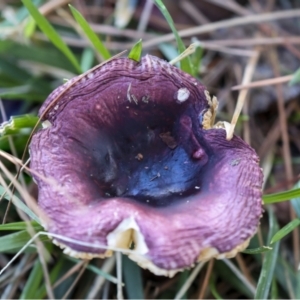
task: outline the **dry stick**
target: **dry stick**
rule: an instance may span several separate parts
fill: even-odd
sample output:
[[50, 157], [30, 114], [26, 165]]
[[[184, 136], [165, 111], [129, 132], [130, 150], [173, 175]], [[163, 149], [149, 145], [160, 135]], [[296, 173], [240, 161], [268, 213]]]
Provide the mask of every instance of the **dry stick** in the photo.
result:
[[[227, 140], [231, 140], [233, 136], [234, 130], [236, 124], [241, 111], [248, 93], [248, 90], [241, 90], [239, 94], [234, 114], [228, 131], [226, 131], [226, 138]], [[246, 84], [250, 82], [254, 73], [255, 69], [260, 53], [257, 51], [249, 60], [245, 69], [244, 75], [242, 80], [242, 84]]]
[[[280, 127], [283, 144], [283, 150], [285, 170], [288, 182], [293, 179], [293, 173], [291, 156], [290, 149], [288, 132], [286, 115], [284, 99], [282, 83], [275, 86], [278, 99], [277, 103], [279, 112]], [[295, 264], [295, 271], [299, 263], [300, 258], [299, 239], [299, 230], [297, 226], [293, 231], [293, 245]], [[271, 49], [270, 53], [270, 57], [271, 63], [275, 77], [280, 77], [280, 72], [278, 66], [279, 62], [277, 52], [275, 49]], [[297, 217], [290, 201], [290, 216], [293, 221]]]
[[70, 269], [69, 269], [67, 273], [66, 273], [53, 284], [52, 288], [54, 289], [58, 286], [64, 281], [67, 279], [81, 268], [86, 262], [87, 261], [83, 260], [81, 261], [80, 261]]
[[236, 257], [235, 257], [239, 266], [239, 267], [244, 275], [251, 284], [254, 284], [254, 281], [248, 269], [247, 268], [247, 267], [241, 254], [242, 253], [237, 253]]
[[[97, 298], [97, 296], [102, 287], [106, 281], [106, 278], [100, 275], [98, 275], [95, 279], [91, 287], [90, 288], [88, 295], [85, 297], [88, 299], [93, 299]], [[101, 267], [101, 270], [106, 273], [109, 274], [111, 273], [115, 265], [116, 261], [115, 255], [106, 259]]]
[[214, 259], [211, 259], [208, 264], [208, 265], [205, 276], [204, 281], [201, 288], [198, 298], [199, 299], [203, 299], [205, 295], [209, 281], [212, 271], [214, 263]]
[[286, 48], [287, 49], [297, 58], [300, 59], [300, 52], [295, 46], [291, 44], [286, 41], [284, 45]]
[[[179, 37], [186, 37], [196, 35], [213, 31], [220, 29], [249, 24], [253, 24], [265, 22], [274, 20], [290, 18], [295, 17], [300, 17], [300, 9], [290, 9], [292, 10], [287, 10], [270, 13], [266, 13], [246, 16], [231, 19], [207, 24], [191, 28], [178, 31]], [[172, 33], [157, 37], [144, 42], [143, 44], [143, 48], [155, 46], [161, 43], [173, 41], [175, 37]]]
[[216, 46], [231, 46], [250, 47], [264, 45], [280, 45], [288, 43], [289, 44], [299, 44], [300, 42], [300, 37], [294, 36], [291, 36], [287, 37], [259, 37], [243, 39], [225, 39], [208, 41], [204, 40], [201, 40], [202, 43], [209, 43]]
[[184, 295], [191, 285], [196, 277], [203, 267], [205, 263], [206, 262], [200, 262], [194, 269], [184, 284], [181, 288], [176, 295], [174, 299], [181, 299], [183, 295]]
[[255, 88], [273, 85], [276, 85], [280, 83], [284, 83], [288, 82], [292, 79], [294, 75], [286, 75], [288, 76], [283, 76], [275, 78], [266, 79], [249, 83], [250, 84], [242, 85], [237, 85], [232, 87], [231, 90], [238, 90]]
[[[284, 45], [285, 43], [294, 44], [300, 44], [300, 37], [291, 36], [289, 37], [278, 37], [254, 38], [244, 39], [212, 40], [201, 40], [203, 46], [210, 50], [210, 47], [216, 50], [219, 47], [223, 46], [223, 47], [227, 46], [230, 47], [237, 46], [245, 48], [246, 47], [250, 47], [262, 45]], [[67, 36], [62, 36], [63, 41], [70, 46], [82, 47], [82, 48], [86, 47], [90, 45], [85, 39], [75, 38]], [[130, 48], [133, 46], [133, 42], [117, 42], [112, 41], [108, 42], [103, 42], [108, 49], [120, 51], [125, 48]], [[42, 34], [44, 33], [36, 32], [32, 36], [37, 40], [48, 42], [47, 38]], [[146, 48], [143, 44], [143, 49], [147, 49]], [[136, 33], [136, 37], [138, 37], [138, 33]], [[238, 49], [235, 50], [238, 51]], [[37, 63], [34, 64], [37, 65]]]
[[[29, 208], [38, 216], [43, 216], [47, 221], [47, 217], [43, 212], [35, 203], [35, 202], [34, 198], [30, 195], [26, 189], [23, 189], [23, 188], [19, 182], [16, 179], [9, 171], [0, 160], [0, 168], [11, 182], [16, 189], [17, 189], [21, 196], [24, 200]], [[13, 192], [8, 189], [6, 189], [6, 192], [10, 195], [8, 196], [13, 197]]]
[[81, 270], [68, 290], [67, 291], [62, 298], [62, 299], [66, 299], [69, 294], [73, 289], [76, 285], [79, 280], [83, 274], [85, 270], [88, 263], [89, 262], [85, 262], [85, 264], [83, 266]]
[[215, 43], [205, 42], [201, 41], [196, 38], [192, 38], [193, 44], [196, 46], [201, 47], [205, 49], [213, 50], [219, 52], [228, 54], [232, 55], [245, 56], [251, 56], [255, 53], [254, 52], [253, 50], [246, 50], [238, 48], [230, 48], [219, 45]]
[[[106, 35], [112, 37], [119, 36], [124, 38], [135, 39], [133, 40], [140, 39], [140, 38], [144, 40], [145, 39], [154, 38], [156, 35], [153, 33], [143, 32], [139, 32], [133, 29], [123, 29], [117, 28], [111, 25], [105, 24], [101, 24], [90, 22], [89, 23], [89, 24], [93, 31], [97, 34]], [[66, 21], [55, 15], [51, 15], [50, 17], [49, 15], [49, 21], [55, 25], [57, 25], [66, 27], [69, 25], [65, 22]], [[127, 48], [125, 47], [129, 47], [128, 43], [123, 42], [119, 44], [127, 45], [121, 49]], [[71, 29], [73, 28], [68, 28]]]

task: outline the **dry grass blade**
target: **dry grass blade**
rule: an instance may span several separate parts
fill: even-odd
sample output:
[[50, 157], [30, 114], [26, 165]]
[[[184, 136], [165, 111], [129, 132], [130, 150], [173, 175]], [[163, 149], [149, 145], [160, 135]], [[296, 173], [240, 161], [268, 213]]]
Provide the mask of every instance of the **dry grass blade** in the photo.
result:
[[186, 57], [194, 53], [196, 49], [196, 45], [194, 43], [192, 44], [183, 52], [178, 56], [169, 62], [169, 64], [173, 65], [180, 61]]
[[238, 269], [230, 260], [226, 259], [223, 260], [223, 261], [233, 272], [243, 283], [254, 296], [256, 289], [247, 279]]
[[89, 262], [84, 262], [82, 266], [82, 268], [72, 284], [66, 292], [62, 298], [63, 299], [67, 299], [68, 296], [72, 291], [76, 285], [83, 274], [85, 270], [88, 263]]
[[288, 75], [286, 76], [282, 76], [280, 77], [267, 79], [258, 81], [243, 85], [237, 85], [232, 87], [231, 90], [238, 90], [255, 88], [273, 85], [289, 82], [293, 77], [293, 75]]
[[181, 288], [177, 293], [174, 299], [181, 299], [182, 297], [190, 287], [191, 285], [194, 281], [197, 276], [205, 264], [204, 262], [200, 262], [194, 269], [187, 280], [186, 281]]
[[[34, 200], [29, 194], [27, 190], [23, 188], [20, 184], [13, 176], [4, 165], [0, 160], [0, 168], [3, 172], [13, 184], [14, 186], [22, 196], [26, 203], [29, 204], [30, 209], [36, 213], [40, 218], [45, 217], [43, 218], [47, 218], [47, 217], [44, 213], [36, 204]], [[44, 257], [44, 253], [45, 253], [43, 244], [38, 240], [40, 239], [34, 239], [36, 243], [39, 256], [43, 270], [43, 272], [45, 280], [45, 284], [48, 296], [53, 299], [54, 295], [52, 290], [51, 285], [49, 274], [46, 262]], [[33, 237], [36, 236], [35, 232], [32, 226], [31, 226], [29, 222], [27, 227], [28, 231]], [[9, 190], [7, 190], [11, 197], [13, 196], [12, 192]]]
[[79, 262], [70, 269], [69, 269], [67, 273], [66, 273], [58, 280], [53, 284], [52, 288], [54, 289], [76, 272], [85, 264], [86, 264], [86, 261], [83, 260]]
[[[48, 218], [42, 210], [38, 207], [34, 198], [29, 194], [27, 190], [23, 188], [19, 182], [16, 179], [9, 171], [0, 160], [0, 168], [20, 194], [21, 196], [24, 200], [29, 208], [42, 220], [48, 220]], [[6, 189], [7, 194], [12, 198], [13, 194], [9, 189]]]
[[[87, 296], [87, 299], [96, 299], [99, 292], [102, 288], [106, 280], [104, 277], [99, 275], [99, 276], [96, 277], [92, 286], [91, 287]], [[110, 274], [114, 268], [116, 263], [116, 257], [114, 256], [111, 257], [106, 259], [103, 264], [101, 268], [103, 271], [104, 272]]]
[[[214, 31], [219, 29], [245, 25], [250, 24], [255, 24], [270, 21], [281, 19], [287, 19], [300, 16], [300, 9], [291, 9], [293, 10], [288, 10], [270, 13], [257, 14], [253, 15], [240, 17], [222, 21], [207, 24], [191, 28], [178, 31], [179, 37], [187, 37], [197, 35]], [[147, 47], [152, 47], [164, 42], [169, 42], [174, 40], [173, 34], [167, 34], [162, 36], [148, 40], [143, 43], [145, 49]]]
[[247, 50], [236, 48], [230, 48], [223, 46], [219, 45], [216, 43], [212, 42], [200, 41], [194, 38], [192, 39], [195, 46], [203, 47], [201, 48], [212, 50], [219, 52], [228, 54], [233, 55], [243, 56], [250, 57], [256, 52], [252, 50]]
[[209, 261], [205, 276], [198, 298], [199, 299], [204, 299], [205, 294], [207, 289], [210, 277], [213, 269], [214, 261], [213, 259]]
[[[231, 122], [230, 127], [226, 132], [226, 138], [227, 140], [231, 140], [233, 136], [234, 130], [235, 127], [238, 120], [238, 118], [242, 109], [248, 93], [248, 90], [241, 90], [239, 94], [236, 106], [233, 117]], [[247, 65], [243, 76], [242, 83], [243, 85], [248, 84], [251, 80], [254, 73], [255, 69], [259, 56], [259, 52], [256, 52], [249, 60]]]

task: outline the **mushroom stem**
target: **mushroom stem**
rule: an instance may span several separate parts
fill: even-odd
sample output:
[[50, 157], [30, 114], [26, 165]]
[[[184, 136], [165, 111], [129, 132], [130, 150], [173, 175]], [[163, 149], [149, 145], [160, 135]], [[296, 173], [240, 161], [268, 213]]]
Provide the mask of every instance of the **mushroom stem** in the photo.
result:
[[[248, 94], [248, 89], [244, 89], [239, 92], [239, 94], [236, 107], [234, 112], [230, 126], [228, 130], [226, 130], [226, 138], [227, 140], [231, 140], [233, 136], [234, 130], [235, 127], [240, 114], [244, 104], [246, 98]], [[260, 52], [256, 51], [250, 58], [246, 67], [243, 78], [242, 83], [242, 85], [246, 85], [250, 83], [255, 70], [256, 65], [259, 57]]]
[[169, 64], [173, 65], [180, 61], [186, 57], [190, 55], [195, 52], [196, 48], [196, 46], [194, 42], [193, 44], [192, 44], [183, 52], [178, 56], [169, 62]]

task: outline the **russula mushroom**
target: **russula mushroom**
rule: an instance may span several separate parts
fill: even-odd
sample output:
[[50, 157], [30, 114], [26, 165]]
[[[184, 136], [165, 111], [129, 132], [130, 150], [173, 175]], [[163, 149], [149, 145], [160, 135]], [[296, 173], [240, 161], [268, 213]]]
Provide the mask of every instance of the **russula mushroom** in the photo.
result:
[[[33, 176], [39, 187], [38, 203], [50, 218], [45, 227], [49, 232], [87, 243], [106, 246], [110, 248], [134, 249], [128, 257], [158, 275], [172, 276], [178, 271], [190, 267], [198, 261], [204, 261], [214, 257], [219, 258], [232, 257], [247, 246], [250, 239], [256, 232], [262, 212], [261, 188], [262, 184], [262, 174], [255, 151], [237, 136], [227, 142], [224, 126], [213, 126], [217, 103], [216, 97], [211, 98], [203, 85], [194, 78], [159, 58], [147, 55], [137, 62], [127, 58], [113, 59], [91, 72], [75, 78], [55, 90], [47, 99], [38, 113], [43, 116], [44, 129], [35, 133], [30, 144], [31, 168], [35, 171]], [[58, 238], [54, 241], [61, 246], [66, 254], [85, 259], [109, 256], [112, 251], [73, 243]], [[55, 186], [42, 178], [49, 178], [58, 182]]]

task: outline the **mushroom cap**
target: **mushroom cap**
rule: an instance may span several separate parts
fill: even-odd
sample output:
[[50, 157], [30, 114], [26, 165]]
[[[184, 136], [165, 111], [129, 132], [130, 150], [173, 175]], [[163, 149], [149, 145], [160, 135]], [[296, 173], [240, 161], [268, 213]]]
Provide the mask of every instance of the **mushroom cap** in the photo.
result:
[[127, 58], [115, 59], [86, 74], [74, 78], [52, 92], [40, 109], [45, 128], [34, 134], [30, 145], [31, 165], [33, 176], [39, 187], [38, 202], [49, 218], [45, 226], [50, 233], [57, 234], [81, 242], [77, 243], [58, 238], [54, 240], [70, 255], [83, 258], [102, 257], [112, 255], [109, 249], [120, 248], [125, 249], [134, 248], [129, 257], [158, 275], [174, 275], [177, 271], [190, 267], [199, 260], [230, 257], [247, 247], [249, 240], [256, 232], [262, 212], [261, 190], [263, 178], [256, 152], [237, 136], [227, 142], [225, 129], [208, 128], [207, 120], [213, 113], [212, 102], [204, 86], [194, 78], [159, 58], [147, 55], [137, 62]]

